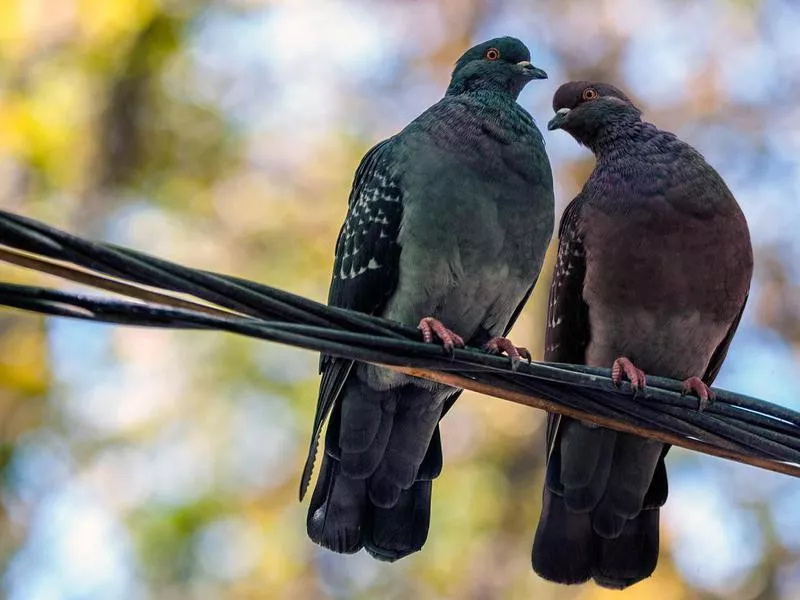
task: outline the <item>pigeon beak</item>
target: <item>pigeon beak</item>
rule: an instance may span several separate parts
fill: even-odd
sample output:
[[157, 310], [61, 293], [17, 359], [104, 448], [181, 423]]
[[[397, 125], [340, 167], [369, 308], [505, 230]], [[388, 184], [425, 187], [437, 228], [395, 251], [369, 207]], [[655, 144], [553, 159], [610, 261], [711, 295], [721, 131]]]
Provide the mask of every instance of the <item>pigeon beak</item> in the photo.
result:
[[527, 77], [531, 79], [547, 79], [547, 73], [543, 70], [534, 66], [531, 62], [527, 61], [521, 61], [515, 64], [522, 69], [523, 74]]
[[565, 123], [571, 110], [572, 109], [566, 108], [560, 108], [556, 113], [554, 117], [549, 121], [548, 126], [548, 130], [552, 131], [557, 129], [561, 129]]

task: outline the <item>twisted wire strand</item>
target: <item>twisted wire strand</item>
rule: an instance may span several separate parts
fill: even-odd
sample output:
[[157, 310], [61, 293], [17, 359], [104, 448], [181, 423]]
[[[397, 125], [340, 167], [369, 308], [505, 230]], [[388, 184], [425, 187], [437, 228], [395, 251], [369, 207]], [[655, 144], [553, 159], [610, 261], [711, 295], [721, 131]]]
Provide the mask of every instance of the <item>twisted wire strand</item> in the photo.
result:
[[756, 398], [716, 389], [716, 401], [699, 413], [697, 400], [682, 394], [680, 381], [648, 376], [648, 387], [634, 398], [629, 383], [615, 388], [608, 369], [555, 363], [523, 363], [513, 371], [509, 359], [466, 347], [446, 355], [440, 346], [423, 343], [418, 331], [392, 321], [326, 305], [291, 293], [240, 278], [186, 267], [124, 247], [86, 240], [25, 217], [0, 210], [0, 260], [53, 275], [116, 294], [124, 299], [0, 282], [0, 305], [42, 314], [117, 325], [221, 331], [294, 346], [349, 359], [385, 365], [396, 370], [605, 426], [789, 475], [800, 476], [800, 413]]

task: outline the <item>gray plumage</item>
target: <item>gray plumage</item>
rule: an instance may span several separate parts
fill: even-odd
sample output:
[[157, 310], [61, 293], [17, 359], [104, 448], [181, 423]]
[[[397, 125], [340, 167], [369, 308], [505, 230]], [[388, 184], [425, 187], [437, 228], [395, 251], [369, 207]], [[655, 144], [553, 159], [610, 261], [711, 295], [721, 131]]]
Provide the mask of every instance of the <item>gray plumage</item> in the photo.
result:
[[[514, 38], [498, 38], [472, 48], [457, 63], [446, 96], [401, 131], [368, 151], [356, 173], [347, 216], [338, 239], [329, 304], [386, 317], [415, 327], [423, 317], [432, 317], [476, 347], [507, 333], [536, 281], [554, 224], [552, 177], [541, 134], [530, 116], [515, 100], [528, 81], [547, 76], [531, 65], [528, 49]], [[422, 548], [428, 532], [432, 483], [443, 467], [438, 423], [460, 391], [368, 365], [323, 356], [321, 363], [322, 379], [310, 451], [301, 486], [301, 498], [309, 481], [320, 429], [330, 413], [320, 474], [310, 503], [307, 526], [310, 539], [336, 552], [354, 552], [363, 547], [379, 559], [394, 560]]]
[[[746, 221], [736, 201], [718, 173], [692, 147], [641, 119], [640, 113], [620, 90], [603, 83], [571, 82], [558, 89], [553, 102], [556, 115], [548, 128], [562, 128], [593, 151], [598, 162], [588, 181], [563, 214], [559, 234], [559, 251], [550, 295], [545, 360], [627, 369], [628, 378], [641, 375], [633, 366], [647, 373], [686, 381], [685, 388], [702, 396], [718, 373], [746, 303], [752, 272], [752, 250]], [[605, 587], [624, 588], [652, 574], [658, 558], [659, 509], [667, 499], [667, 477], [664, 461], [668, 445], [551, 415], [548, 424], [548, 464], [542, 512], [533, 546], [533, 567], [542, 577], [563, 583], [581, 583], [591, 578]]]

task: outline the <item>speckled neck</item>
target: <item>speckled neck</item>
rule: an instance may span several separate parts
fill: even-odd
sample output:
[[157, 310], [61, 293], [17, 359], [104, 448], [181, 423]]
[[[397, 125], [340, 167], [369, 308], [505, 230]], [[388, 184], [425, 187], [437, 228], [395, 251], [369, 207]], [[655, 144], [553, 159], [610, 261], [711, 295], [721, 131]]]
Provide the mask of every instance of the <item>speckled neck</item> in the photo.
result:
[[479, 76], [465, 77], [454, 77], [447, 89], [445, 96], [455, 96], [463, 94], [478, 93], [493, 93], [510, 99], [515, 102], [527, 82], [525, 79], [518, 79], [511, 77], [506, 74], [495, 74], [487, 75], [483, 74]]
[[642, 121], [639, 117], [632, 114], [624, 114], [618, 118], [598, 128], [593, 136], [588, 139], [586, 144], [599, 159], [618, 154], [620, 150], [628, 152], [632, 149], [648, 142], [664, 133], [650, 123]]

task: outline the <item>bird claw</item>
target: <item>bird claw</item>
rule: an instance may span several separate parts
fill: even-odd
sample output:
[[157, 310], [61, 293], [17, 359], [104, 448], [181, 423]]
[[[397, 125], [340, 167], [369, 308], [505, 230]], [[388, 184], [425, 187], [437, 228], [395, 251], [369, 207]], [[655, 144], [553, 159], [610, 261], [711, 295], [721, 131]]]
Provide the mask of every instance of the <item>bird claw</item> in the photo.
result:
[[427, 343], [433, 343], [435, 335], [441, 342], [444, 348], [447, 353], [452, 354], [455, 347], [464, 347], [465, 345], [463, 338], [448, 329], [438, 320], [432, 317], [425, 317], [419, 321], [418, 328], [422, 334], [423, 340]]
[[699, 399], [698, 411], [703, 412], [715, 399], [715, 394], [699, 377], [693, 376], [683, 381], [682, 388], [682, 397], [694, 393]]
[[532, 357], [527, 348], [515, 346], [508, 338], [502, 337], [495, 337], [488, 341], [482, 348], [486, 351], [495, 354], [500, 354], [505, 353], [509, 358], [511, 362], [511, 367], [513, 371], [517, 370], [523, 358], [527, 360], [530, 365]]
[[611, 376], [614, 387], [619, 387], [622, 381], [623, 373], [629, 381], [633, 392], [634, 398], [642, 390], [646, 387], [646, 375], [642, 370], [638, 368], [626, 357], [619, 357], [613, 362]]

